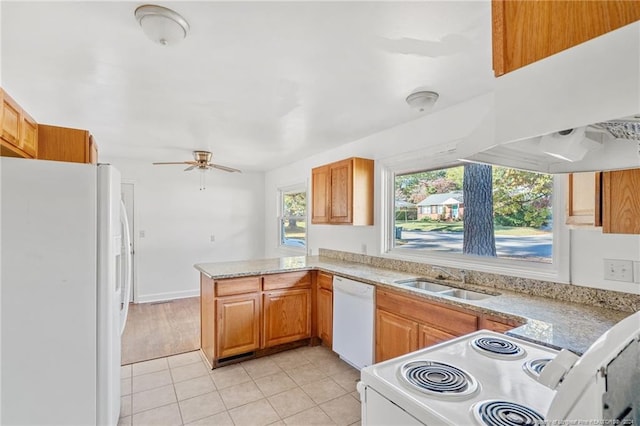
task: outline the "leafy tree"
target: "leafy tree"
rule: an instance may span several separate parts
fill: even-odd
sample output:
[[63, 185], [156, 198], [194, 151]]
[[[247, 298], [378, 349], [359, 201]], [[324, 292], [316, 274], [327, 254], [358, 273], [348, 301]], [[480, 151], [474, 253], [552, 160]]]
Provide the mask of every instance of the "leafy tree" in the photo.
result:
[[283, 194], [283, 205], [284, 209], [283, 216], [288, 217], [288, 228], [297, 228], [297, 221], [296, 217], [304, 216], [306, 211], [306, 192], [291, 192]]
[[501, 225], [539, 228], [548, 224], [551, 217], [551, 207], [553, 180], [551, 175], [498, 167], [494, 167], [494, 174], [493, 178], [494, 188], [493, 194], [495, 218], [496, 223]]

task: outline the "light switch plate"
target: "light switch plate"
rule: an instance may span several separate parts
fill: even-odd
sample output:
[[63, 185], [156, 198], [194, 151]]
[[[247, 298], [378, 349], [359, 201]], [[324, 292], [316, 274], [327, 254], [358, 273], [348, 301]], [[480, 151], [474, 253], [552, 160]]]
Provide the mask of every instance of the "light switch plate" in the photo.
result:
[[634, 268], [633, 261], [629, 260], [613, 259], [604, 259], [604, 278], [608, 280], [620, 281], [625, 282], [633, 282]]

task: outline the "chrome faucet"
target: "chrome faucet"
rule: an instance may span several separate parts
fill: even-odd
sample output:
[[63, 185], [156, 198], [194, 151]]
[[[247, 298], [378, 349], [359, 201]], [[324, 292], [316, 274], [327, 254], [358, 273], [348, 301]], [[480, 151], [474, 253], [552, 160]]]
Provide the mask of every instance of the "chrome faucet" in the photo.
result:
[[437, 266], [433, 265], [430, 267], [434, 270], [440, 271], [448, 275], [448, 276], [458, 280], [463, 284], [465, 284], [466, 276], [466, 271], [464, 270], [459, 270], [459, 275], [452, 272], [444, 268]]

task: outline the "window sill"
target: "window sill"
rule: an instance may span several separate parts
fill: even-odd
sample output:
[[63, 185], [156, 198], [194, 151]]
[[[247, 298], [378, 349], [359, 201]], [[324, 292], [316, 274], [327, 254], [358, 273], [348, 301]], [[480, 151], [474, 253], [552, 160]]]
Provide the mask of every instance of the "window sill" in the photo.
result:
[[562, 277], [561, 273], [554, 265], [541, 263], [533, 265], [529, 267], [524, 267], [522, 261], [492, 258], [485, 258], [460, 255], [429, 253], [409, 253], [399, 249], [395, 249], [381, 255], [383, 257], [394, 259], [460, 269], [463, 269], [509, 276], [568, 284], [571, 280]]

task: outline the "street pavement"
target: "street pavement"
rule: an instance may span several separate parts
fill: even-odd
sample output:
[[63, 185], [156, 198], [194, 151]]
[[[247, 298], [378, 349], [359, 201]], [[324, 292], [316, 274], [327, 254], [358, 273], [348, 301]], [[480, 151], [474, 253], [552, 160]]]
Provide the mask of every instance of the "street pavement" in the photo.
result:
[[[553, 237], [552, 233], [527, 236], [512, 236], [496, 235], [496, 249], [498, 257], [532, 259], [550, 262], [552, 257], [552, 243]], [[463, 241], [463, 233], [451, 233], [432, 231], [411, 231], [403, 230], [401, 233], [401, 239], [399, 243], [396, 239], [396, 247], [415, 249], [429, 249], [446, 252], [453, 252], [462, 253]]]

